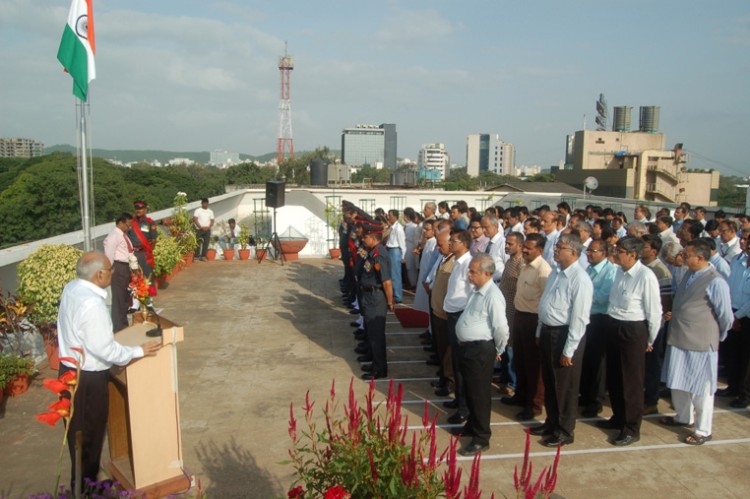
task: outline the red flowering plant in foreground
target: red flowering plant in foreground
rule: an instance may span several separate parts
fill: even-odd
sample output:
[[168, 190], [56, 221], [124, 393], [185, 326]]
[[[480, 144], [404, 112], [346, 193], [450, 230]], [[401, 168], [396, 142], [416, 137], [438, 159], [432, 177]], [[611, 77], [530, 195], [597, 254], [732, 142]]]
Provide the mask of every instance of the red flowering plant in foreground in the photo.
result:
[[551, 497], [557, 482], [557, 472], [560, 456], [561, 447], [558, 445], [557, 451], [552, 468], [543, 468], [536, 482], [532, 484], [532, 464], [530, 460], [530, 431], [528, 427], [526, 430], [526, 439], [523, 464], [522, 465], [521, 476], [519, 477], [517, 464], [514, 470], [514, 483], [517, 494], [517, 499], [533, 499], [537, 497], [547, 498]]
[[76, 346], [71, 349], [80, 355], [81, 360], [69, 357], [60, 357], [60, 361], [75, 365], [76, 371], [68, 371], [63, 374], [57, 379], [52, 379], [48, 378], [43, 381], [43, 386], [53, 392], [58, 396], [58, 400], [48, 406], [48, 411], [37, 415], [36, 417], [39, 421], [54, 427], [61, 418], [65, 420], [65, 430], [58, 459], [57, 474], [57, 478], [54, 490], [58, 491], [62, 472], [62, 461], [67, 444], [70, 425], [69, 423], [73, 416], [75, 396], [78, 385], [78, 381], [80, 374], [81, 365], [85, 357], [84, 351]]
[[440, 453], [437, 448], [436, 428], [437, 414], [430, 419], [427, 402], [422, 419], [422, 428], [414, 431], [408, 430], [408, 416], [402, 414], [403, 385], [395, 389], [392, 379], [386, 401], [374, 404], [375, 384], [371, 380], [363, 408], [359, 406], [351, 379], [347, 401], [343, 407], [343, 416], [337, 415], [338, 406], [334, 380], [323, 411], [326, 426], [319, 431], [314, 420], [314, 403], [307, 392], [303, 409], [307, 430], [298, 431], [293, 402], [290, 406], [289, 433], [292, 443], [289, 453], [296, 475], [295, 486], [288, 491], [288, 498], [332, 498], [397, 497], [428, 498], [445, 497], [452, 499], [480, 497], [481, 492], [478, 487], [479, 471], [479, 456], [473, 462], [470, 483], [460, 490], [461, 468], [456, 465], [456, 438], [451, 436], [449, 447]]

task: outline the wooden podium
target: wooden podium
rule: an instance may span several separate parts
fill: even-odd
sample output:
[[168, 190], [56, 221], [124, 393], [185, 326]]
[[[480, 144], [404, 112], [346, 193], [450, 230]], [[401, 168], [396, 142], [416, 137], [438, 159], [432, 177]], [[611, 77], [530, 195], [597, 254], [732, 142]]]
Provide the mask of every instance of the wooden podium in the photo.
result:
[[[115, 366], [110, 369], [108, 434], [109, 452], [109, 462], [105, 462], [105, 467], [114, 479], [120, 482], [124, 488], [139, 490], [149, 498], [155, 498], [190, 489], [191, 479], [183, 470], [176, 354], [176, 344], [184, 339], [183, 328], [161, 317], [162, 337], [163, 346], [155, 356], [138, 359], [123, 367]], [[137, 346], [154, 339], [147, 336], [145, 332], [156, 326], [148, 321], [133, 325], [115, 334], [116, 341], [126, 346]]]

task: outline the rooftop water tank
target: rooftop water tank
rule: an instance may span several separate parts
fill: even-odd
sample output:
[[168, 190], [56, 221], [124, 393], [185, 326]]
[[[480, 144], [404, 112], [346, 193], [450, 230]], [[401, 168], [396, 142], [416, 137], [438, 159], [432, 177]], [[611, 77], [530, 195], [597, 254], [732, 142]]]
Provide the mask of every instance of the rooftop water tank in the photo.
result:
[[625, 106], [614, 106], [613, 127], [613, 131], [624, 132], [630, 131], [631, 121], [631, 107]]
[[659, 126], [660, 107], [656, 106], [641, 106], [640, 108], [639, 123], [641, 132], [650, 133], [657, 133]]

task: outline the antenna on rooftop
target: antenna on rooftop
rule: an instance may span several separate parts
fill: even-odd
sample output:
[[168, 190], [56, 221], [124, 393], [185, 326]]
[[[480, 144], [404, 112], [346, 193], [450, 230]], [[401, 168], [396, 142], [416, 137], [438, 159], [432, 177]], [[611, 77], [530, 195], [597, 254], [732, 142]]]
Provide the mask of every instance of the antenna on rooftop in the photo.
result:
[[605, 98], [603, 93], [601, 93], [596, 103], [597, 116], [595, 120], [597, 127], [597, 131], [606, 131], [608, 127], [608, 109], [607, 102]]
[[287, 52], [287, 45], [285, 41], [285, 52], [283, 56], [279, 58], [278, 68], [281, 76], [281, 91], [279, 109], [279, 131], [277, 147], [277, 166], [286, 157], [294, 158], [294, 152], [292, 128], [290, 87], [291, 89], [291, 72], [294, 68], [293, 59]]

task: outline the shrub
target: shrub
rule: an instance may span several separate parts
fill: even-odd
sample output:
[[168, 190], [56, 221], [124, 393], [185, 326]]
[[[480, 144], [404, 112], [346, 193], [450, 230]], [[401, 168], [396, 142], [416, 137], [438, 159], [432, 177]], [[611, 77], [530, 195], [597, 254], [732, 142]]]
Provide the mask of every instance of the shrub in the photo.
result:
[[56, 322], [60, 300], [64, 286], [69, 282], [76, 278], [75, 267], [78, 260], [83, 252], [76, 248], [63, 244], [48, 244], [40, 247], [18, 265], [19, 288], [18, 293], [24, 303], [32, 304], [31, 318], [35, 323], [48, 322]]

